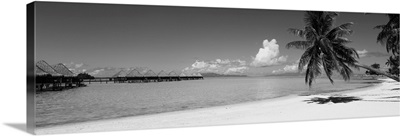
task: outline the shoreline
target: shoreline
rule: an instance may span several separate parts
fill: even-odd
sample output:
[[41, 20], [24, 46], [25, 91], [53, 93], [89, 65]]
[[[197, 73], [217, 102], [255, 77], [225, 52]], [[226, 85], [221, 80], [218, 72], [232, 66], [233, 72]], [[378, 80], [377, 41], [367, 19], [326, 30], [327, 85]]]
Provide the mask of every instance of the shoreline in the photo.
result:
[[[381, 83], [367, 87], [359, 88], [351, 90], [334, 92], [320, 93], [303, 96], [298, 94], [285, 96], [271, 99], [254, 101], [229, 105], [194, 109], [146, 115], [130, 117], [126, 117], [93, 121], [75, 123], [53, 126], [36, 128], [35, 133], [40, 134], [70, 133], [104, 131], [125, 130], [184, 127], [203, 126], [228, 125], [240, 124], [263, 123], [312, 120], [327, 119], [352, 118], [386, 116], [394, 116], [399, 115], [400, 107], [398, 102], [389, 101], [385, 102], [372, 97], [384, 96], [391, 97], [398, 101], [399, 94], [399, 90], [391, 91], [387, 90], [397, 88], [398, 82], [392, 82], [387, 79], [383, 79]], [[324, 104], [308, 103], [304, 101], [317, 97], [324, 98], [331, 96], [345, 96], [351, 96], [362, 97], [364, 100], [345, 103], [332, 103]]]

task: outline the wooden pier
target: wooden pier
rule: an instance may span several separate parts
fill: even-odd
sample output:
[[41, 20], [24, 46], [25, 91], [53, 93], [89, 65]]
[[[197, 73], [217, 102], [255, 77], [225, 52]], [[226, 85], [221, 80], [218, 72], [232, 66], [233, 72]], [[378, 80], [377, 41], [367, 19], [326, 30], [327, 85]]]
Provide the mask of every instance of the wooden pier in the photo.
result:
[[93, 83], [106, 83], [104, 84], [111, 83], [140, 83], [159, 82], [172, 82], [176, 81], [195, 80], [201, 80], [205, 78], [198, 76], [187, 76], [183, 77], [171, 76], [153, 76], [151, 77], [100, 77], [92, 79], [83, 79], [83, 81], [82, 82], [90, 84]]
[[179, 76], [176, 72], [172, 71], [169, 73], [164, 72], [166, 71], [161, 71], [157, 74], [151, 70], [146, 71], [146, 73], [142, 74], [136, 69], [131, 70], [127, 71], [122, 70], [118, 72], [111, 77], [95, 77], [91, 76], [86, 73], [80, 73], [86, 76], [82, 76], [84, 77], [75, 74], [69, 70], [66, 66], [61, 63], [52, 66], [43, 60], [36, 63], [36, 79], [36, 91], [54, 91], [86, 86], [85, 82], [89, 84], [94, 83], [106, 83], [104, 84], [113, 83], [140, 83], [163, 82], [183, 81], [188, 80], [202, 80], [203, 76], [199, 73], [186, 74], [182, 72]]
[[87, 85], [83, 84], [83, 80], [75, 77], [71, 77], [57, 76], [45, 75], [47, 76], [36, 76], [36, 89], [39, 91], [57, 91], [72, 88], [85, 86]]

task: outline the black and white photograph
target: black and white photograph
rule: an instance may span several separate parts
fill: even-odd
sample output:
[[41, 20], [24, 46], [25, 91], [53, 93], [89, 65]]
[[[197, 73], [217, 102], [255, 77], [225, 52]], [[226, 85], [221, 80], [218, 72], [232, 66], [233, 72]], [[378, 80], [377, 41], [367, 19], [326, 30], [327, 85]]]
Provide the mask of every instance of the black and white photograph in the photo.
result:
[[376, 117], [400, 115], [399, 50], [399, 14], [389, 13], [300, 10], [257, 9], [144, 5], [52, 2], [34, 2], [27, 5], [28, 17], [34, 25], [29, 25], [34, 43], [27, 47], [34, 49], [34, 86], [33, 90], [34, 134], [50, 134], [124, 130], [135, 130], [169, 128], [245, 124]]

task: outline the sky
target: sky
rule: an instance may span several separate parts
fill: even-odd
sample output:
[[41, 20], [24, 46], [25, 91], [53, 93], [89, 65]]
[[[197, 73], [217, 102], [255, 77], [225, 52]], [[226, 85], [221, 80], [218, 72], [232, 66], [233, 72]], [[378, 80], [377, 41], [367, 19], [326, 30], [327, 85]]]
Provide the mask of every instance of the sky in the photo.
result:
[[[215, 8], [173, 7], [161, 6], [125, 5], [90, 4], [56, 3], [38, 2], [36, 9], [36, 60], [44, 60], [50, 64], [64, 63], [70, 68], [79, 72], [99, 70], [109, 67], [120, 68], [145, 67], [157, 71], [164, 70], [168, 71], [203, 72], [211, 72], [225, 74], [265, 75], [278, 74], [297, 71], [297, 62], [304, 50], [294, 49], [288, 49], [284, 46], [289, 42], [302, 39], [289, 33], [287, 28], [303, 28], [304, 11], [245, 9]], [[380, 30], [373, 29], [374, 26], [387, 23], [388, 19], [384, 14], [346, 13], [340, 12], [334, 24], [338, 25], [348, 22], [353, 22], [354, 35], [347, 37], [354, 42], [347, 45], [356, 49], [360, 54], [359, 63], [370, 65], [378, 62], [383, 67], [389, 55], [384, 47], [375, 41]], [[362, 70], [355, 73], [364, 73], [366, 70]]]

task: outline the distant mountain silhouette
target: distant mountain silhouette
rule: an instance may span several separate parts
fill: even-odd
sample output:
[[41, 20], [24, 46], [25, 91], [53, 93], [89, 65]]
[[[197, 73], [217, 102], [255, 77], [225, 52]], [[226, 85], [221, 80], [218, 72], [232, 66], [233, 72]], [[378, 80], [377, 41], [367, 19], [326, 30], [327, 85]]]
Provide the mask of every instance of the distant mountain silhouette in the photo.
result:
[[233, 75], [221, 74], [209, 72], [205, 73], [201, 73], [201, 75], [204, 77], [247, 77], [247, 75]]
[[145, 67], [134, 67], [126, 68], [108, 67], [100, 67], [90, 68], [90, 66], [86, 64], [81, 64], [78, 68], [76, 65], [78, 64], [68, 64], [68, 62], [65, 66], [74, 73], [78, 74], [81, 73], [86, 73], [92, 76], [97, 77], [111, 77], [118, 73], [118, 72], [122, 72], [121, 71], [127, 74], [132, 70], [136, 69], [138, 71], [142, 74], [143, 74], [150, 70], [149, 68]]
[[282, 73], [278, 74], [266, 75], [267, 76], [304, 76], [304, 73]]

